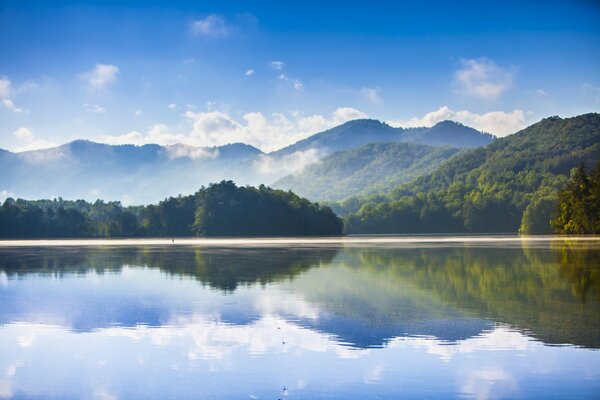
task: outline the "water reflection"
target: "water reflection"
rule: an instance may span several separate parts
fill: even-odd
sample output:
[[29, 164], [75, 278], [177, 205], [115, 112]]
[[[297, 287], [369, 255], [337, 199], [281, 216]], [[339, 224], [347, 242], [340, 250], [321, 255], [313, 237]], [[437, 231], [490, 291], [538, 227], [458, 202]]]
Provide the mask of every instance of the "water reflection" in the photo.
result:
[[513, 246], [443, 244], [422, 246], [222, 248], [174, 247], [91, 248], [0, 248], [0, 397], [194, 397], [198, 396], [276, 398], [298, 394], [305, 397], [396, 397], [400, 389], [408, 397], [538, 397], [542, 395], [570, 395], [568, 388], [577, 383], [584, 398], [600, 390], [600, 351], [600, 327], [600, 249], [594, 244], [566, 242]]

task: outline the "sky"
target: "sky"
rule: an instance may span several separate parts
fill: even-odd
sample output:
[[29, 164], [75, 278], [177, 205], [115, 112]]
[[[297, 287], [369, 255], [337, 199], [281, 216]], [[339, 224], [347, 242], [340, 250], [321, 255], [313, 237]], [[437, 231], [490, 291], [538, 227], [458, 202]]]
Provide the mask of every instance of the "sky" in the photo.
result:
[[0, 147], [16, 152], [55, 146], [78, 138], [113, 144], [178, 143], [200, 146], [215, 146], [236, 142], [248, 143], [269, 152], [349, 120], [359, 118], [375, 118], [396, 126], [429, 126], [447, 118], [502, 137], [553, 114], [565, 117], [600, 111], [600, 1], [517, 1], [487, 2], [443, 1], [295, 2], [273, 1], [133, 1], [49, 2], [0, 0]]

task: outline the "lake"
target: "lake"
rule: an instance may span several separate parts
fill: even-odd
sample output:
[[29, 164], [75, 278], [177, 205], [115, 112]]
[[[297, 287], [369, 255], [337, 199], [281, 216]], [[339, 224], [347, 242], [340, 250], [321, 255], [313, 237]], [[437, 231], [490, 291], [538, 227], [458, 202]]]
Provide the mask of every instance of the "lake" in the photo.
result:
[[600, 239], [480, 237], [464, 238], [438, 237], [315, 238], [311, 239], [279, 239], [80, 241], [5, 242], [0, 244], [0, 397], [27, 398], [86, 398], [109, 399], [154, 398], [312, 399], [321, 398], [599, 398], [600, 390]]

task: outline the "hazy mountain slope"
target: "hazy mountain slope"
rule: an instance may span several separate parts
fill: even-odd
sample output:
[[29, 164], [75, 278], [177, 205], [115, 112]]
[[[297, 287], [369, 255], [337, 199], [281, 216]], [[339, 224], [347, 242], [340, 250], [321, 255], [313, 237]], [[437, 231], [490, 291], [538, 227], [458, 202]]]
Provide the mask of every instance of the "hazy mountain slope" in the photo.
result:
[[481, 132], [456, 122], [446, 120], [439, 123], [430, 128], [424, 129], [405, 129], [402, 141], [429, 145], [432, 146], [443, 146], [447, 145], [466, 148], [483, 146], [489, 144], [494, 139], [493, 135]]
[[163, 199], [169, 193], [192, 193], [203, 185], [223, 179], [235, 179], [243, 183], [255, 183], [240, 164], [263, 154], [260, 150], [246, 144], [232, 144], [215, 148], [201, 148], [182, 145], [170, 146], [149, 145], [139, 146], [127, 145], [115, 146], [79, 140], [54, 148], [20, 153], [0, 152], [0, 161], [3, 171], [0, 181], [0, 190], [19, 197], [35, 199], [53, 197], [118, 200], [146, 203]]
[[434, 147], [409, 143], [388, 143], [371, 143], [358, 148], [334, 153], [324, 158], [321, 162], [306, 167], [301, 173], [289, 175], [275, 182], [274, 187], [293, 191], [310, 199], [336, 201], [355, 195], [366, 195], [378, 192], [382, 193], [402, 183], [408, 182], [417, 177], [432, 171], [444, 161], [456, 154], [461, 149], [454, 147]]
[[[589, 170], [600, 158], [600, 114], [593, 113], [565, 119], [554, 117], [545, 119], [515, 134], [497, 140], [485, 147], [466, 151], [445, 163], [432, 173], [395, 189], [388, 196], [363, 200], [359, 210], [347, 218], [347, 231], [355, 232], [516, 232], [520, 225], [524, 211], [541, 199], [552, 199], [558, 189], [564, 186], [571, 169], [583, 161]], [[550, 207], [532, 210], [528, 218], [539, 219], [546, 224], [552, 211]]]
[[475, 147], [488, 144], [495, 138], [490, 135], [451, 121], [443, 121], [430, 128], [394, 128], [382, 122], [375, 120], [364, 119], [350, 121], [331, 129], [316, 134], [308, 138], [270, 154], [274, 156], [280, 156], [310, 149], [317, 149], [326, 154], [358, 147], [365, 144], [380, 142], [408, 142], [436, 146], [445, 145], [459, 147]]

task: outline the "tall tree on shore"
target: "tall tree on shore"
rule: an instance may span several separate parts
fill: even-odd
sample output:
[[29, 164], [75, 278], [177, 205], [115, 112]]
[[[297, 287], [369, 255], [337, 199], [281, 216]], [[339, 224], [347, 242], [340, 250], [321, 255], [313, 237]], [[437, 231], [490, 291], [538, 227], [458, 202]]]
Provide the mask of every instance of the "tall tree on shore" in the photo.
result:
[[583, 163], [576, 169], [572, 172], [570, 180], [565, 188], [559, 192], [559, 203], [556, 217], [550, 221], [556, 233], [573, 234], [587, 234], [600, 233], [600, 162], [597, 162], [595, 169], [587, 176]]

